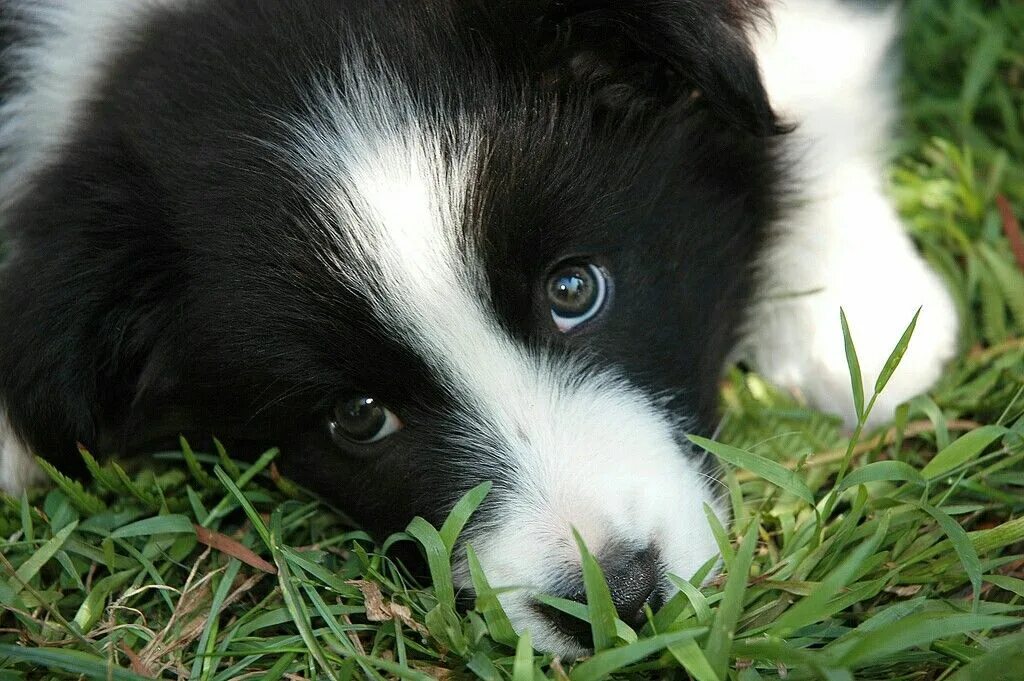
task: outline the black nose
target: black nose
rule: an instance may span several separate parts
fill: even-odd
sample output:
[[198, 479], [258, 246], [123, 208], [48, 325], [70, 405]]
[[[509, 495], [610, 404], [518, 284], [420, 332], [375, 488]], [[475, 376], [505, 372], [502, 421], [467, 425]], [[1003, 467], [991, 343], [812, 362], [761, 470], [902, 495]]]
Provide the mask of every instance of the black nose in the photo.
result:
[[[601, 556], [600, 562], [619, 619], [635, 629], [646, 623], [644, 606], [649, 605], [655, 611], [664, 603], [659, 588], [662, 572], [656, 551], [649, 548], [640, 551], [619, 549]], [[592, 633], [589, 624], [549, 606], [539, 604], [538, 609], [558, 630], [578, 641], [585, 647], [592, 647]], [[582, 603], [587, 602], [581, 576], [576, 575], [570, 585], [565, 586], [552, 595]]]
[[661, 571], [655, 552], [649, 549], [640, 552], [620, 554], [605, 562], [605, 576], [619, 619], [633, 627], [642, 626], [646, 620], [644, 609], [644, 604], [651, 604], [653, 609], [661, 604], [651, 603], [660, 581]]

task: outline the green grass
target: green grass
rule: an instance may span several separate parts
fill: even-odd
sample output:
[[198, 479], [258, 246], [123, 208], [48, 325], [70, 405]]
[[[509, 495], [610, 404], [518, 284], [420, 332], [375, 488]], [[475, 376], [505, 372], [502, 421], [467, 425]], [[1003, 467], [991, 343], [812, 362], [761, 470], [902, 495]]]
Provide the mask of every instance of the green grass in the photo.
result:
[[135, 679], [145, 677], [208, 679], [391, 678], [577, 679], [690, 677], [699, 681], [772, 679], [1024, 680], [1024, 278], [1008, 247], [997, 199], [1001, 195], [1020, 213], [1024, 196], [1024, 4], [1013, 0], [910, 0], [904, 83], [906, 122], [892, 192], [925, 254], [951, 284], [965, 321], [963, 354], [931, 394], [911, 402], [891, 427], [846, 438], [834, 419], [805, 408], [751, 374], [731, 373], [723, 390], [725, 419], [718, 443], [702, 442], [724, 460], [736, 523], [717, 530], [726, 569], [706, 585], [679, 581], [682, 592], [636, 633], [613, 619], [599, 572], [586, 571], [591, 604], [553, 603], [590, 620], [600, 651], [573, 666], [533, 652], [528, 636], [518, 641], [471, 555], [477, 607], [466, 614], [457, 610], [449, 565], [455, 536], [487, 489], [476, 489], [441, 529], [418, 520], [388, 543], [418, 541], [430, 559], [433, 586], [415, 585], [368, 537], [276, 475], [271, 451], [255, 465], [236, 463], [223, 454], [167, 453], [174, 463], [129, 474], [112, 463], [89, 463], [95, 479], [82, 485], [59, 478], [52, 490], [0, 503], [0, 639], [0, 679], [37, 678]]

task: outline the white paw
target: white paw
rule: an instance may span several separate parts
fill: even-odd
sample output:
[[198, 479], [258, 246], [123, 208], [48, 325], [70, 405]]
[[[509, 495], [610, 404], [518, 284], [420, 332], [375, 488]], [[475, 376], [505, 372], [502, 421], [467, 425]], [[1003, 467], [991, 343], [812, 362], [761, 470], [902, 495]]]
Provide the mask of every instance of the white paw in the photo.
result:
[[[888, 128], [896, 113], [893, 83], [894, 65], [886, 61], [897, 30], [898, 14], [893, 8], [877, 12], [837, 0], [788, 0], [774, 8], [775, 29], [758, 37], [757, 50], [773, 105], [797, 129], [783, 140], [785, 156], [792, 161], [792, 186], [800, 191], [799, 201], [782, 223], [761, 264], [760, 299], [749, 318], [743, 352], [773, 382], [803, 394], [814, 406], [840, 414], [849, 426], [857, 421], [839, 317], [841, 306], [846, 312], [862, 369], [865, 394], [870, 395], [879, 372], [918, 308], [922, 311], [906, 355], [877, 402], [870, 418], [874, 425], [889, 418], [898, 404], [930, 388], [957, 349], [958, 322], [954, 305], [942, 283], [918, 255], [884, 194], [882, 151], [889, 146]], [[804, 56], [814, 53], [812, 64]]]
[[866, 192], [828, 201], [803, 216], [821, 220], [819, 229], [793, 232], [769, 256], [765, 296], [750, 321], [747, 350], [757, 369], [773, 382], [803, 395], [814, 406], [840, 415], [850, 427], [857, 421], [840, 319], [840, 307], [845, 311], [860, 363], [866, 399], [871, 396], [879, 373], [919, 307], [921, 314], [905, 356], [876, 403], [868, 422], [874, 426], [891, 418], [896, 406], [928, 390], [938, 379], [945, 364], [957, 353], [958, 320], [953, 300], [941, 280], [920, 257], [886, 200], [878, 192]]
[[4, 413], [0, 410], [0, 490], [9, 494], [18, 495], [26, 488], [31, 485], [42, 481], [44, 477], [42, 471], [29, 451], [11, 429]]

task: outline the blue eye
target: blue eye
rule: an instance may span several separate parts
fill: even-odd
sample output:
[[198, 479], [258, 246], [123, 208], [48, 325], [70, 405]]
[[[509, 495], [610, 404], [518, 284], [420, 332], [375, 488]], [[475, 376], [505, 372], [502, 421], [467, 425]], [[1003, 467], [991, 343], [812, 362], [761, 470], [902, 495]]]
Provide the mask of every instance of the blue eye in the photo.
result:
[[551, 309], [551, 316], [560, 332], [566, 333], [573, 330], [596, 316], [605, 305], [608, 295], [608, 279], [604, 270], [593, 264], [581, 262], [568, 262], [558, 266], [550, 275], [547, 284], [547, 294]]

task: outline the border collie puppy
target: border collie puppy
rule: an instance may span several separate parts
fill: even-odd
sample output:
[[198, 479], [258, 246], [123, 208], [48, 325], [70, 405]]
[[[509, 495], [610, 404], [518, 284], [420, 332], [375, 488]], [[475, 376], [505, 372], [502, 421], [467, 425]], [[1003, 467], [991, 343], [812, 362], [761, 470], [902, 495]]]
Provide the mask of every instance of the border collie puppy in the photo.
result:
[[[464, 492], [488, 479], [494, 489], [465, 532], [495, 588], [514, 624], [547, 650], [575, 656], [587, 648], [577, 626], [537, 606], [536, 592], [583, 599], [574, 526], [603, 565], [621, 618], [634, 625], [670, 594], [669, 572], [688, 578], [717, 554], [704, 507], [728, 521], [713, 465], [683, 435], [713, 430], [719, 374], [728, 359], [744, 355], [769, 377], [851, 420], [853, 412], [837, 312], [844, 305], [870, 382], [919, 305], [924, 308], [913, 343], [877, 414], [929, 386], [955, 349], [957, 321], [949, 296], [916, 253], [884, 196], [880, 152], [895, 109], [884, 72], [896, 17], [841, 0], [791, 0], [775, 9], [747, 0], [0, 0], [0, 218], [6, 250], [0, 276], [0, 485], [16, 491], [34, 479], [33, 453], [74, 472], [78, 441], [98, 451], [142, 451], [180, 433], [220, 436], [237, 451], [282, 445], [281, 469], [380, 534], [400, 529], [416, 514], [439, 523]], [[456, 580], [471, 589], [461, 551]]]

